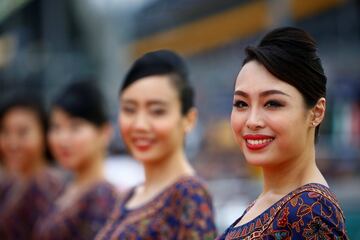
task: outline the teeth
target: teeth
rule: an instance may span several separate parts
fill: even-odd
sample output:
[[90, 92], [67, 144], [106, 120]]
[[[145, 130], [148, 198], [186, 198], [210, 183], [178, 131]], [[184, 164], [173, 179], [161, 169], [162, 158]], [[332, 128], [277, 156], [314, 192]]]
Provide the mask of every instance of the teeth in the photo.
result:
[[251, 145], [257, 145], [267, 143], [273, 141], [273, 139], [271, 138], [267, 139], [255, 140], [248, 139], [246, 140], [248, 144], [249, 143]]
[[139, 146], [144, 145], [149, 145], [150, 143], [150, 141], [148, 140], [140, 139], [142, 140], [138, 139], [140, 140], [135, 140], [135, 144], [137, 145], [141, 145]]

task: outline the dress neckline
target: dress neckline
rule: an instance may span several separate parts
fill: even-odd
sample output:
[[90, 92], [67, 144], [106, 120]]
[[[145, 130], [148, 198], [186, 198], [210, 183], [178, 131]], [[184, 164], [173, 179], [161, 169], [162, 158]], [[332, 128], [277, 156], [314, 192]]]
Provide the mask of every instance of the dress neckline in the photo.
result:
[[135, 193], [136, 188], [140, 185], [132, 187], [128, 192], [124, 198], [122, 202], [121, 207], [122, 211], [126, 213], [130, 213], [139, 211], [153, 205], [154, 204], [161, 202], [160, 200], [169, 194], [170, 190], [182, 183], [188, 181], [192, 179], [197, 179], [197, 177], [193, 175], [183, 175], [179, 177], [173, 182], [160, 191], [158, 194], [153, 197], [148, 201], [140, 205], [135, 207], [129, 208], [126, 205], [127, 203]]
[[[268, 208], [251, 220], [241, 225], [237, 226], [236, 225], [244, 216], [251, 208], [255, 203], [255, 201], [254, 201], [250, 204], [239, 218], [230, 226], [229, 230], [238, 232], [247, 227], [252, 228], [252, 224], [253, 225], [255, 229], [265, 224], [274, 216], [281, 207], [282, 206], [284, 202], [286, 202], [298, 194], [309, 189], [319, 189], [319, 188], [324, 191], [325, 191], [331, 195], [331, 198], [335, 198], [328, 186], [318, 183], [309, 183], [301, 186], [291, 191], [282, 197]], [[262, 219], [263, 221], [259, 220]]]

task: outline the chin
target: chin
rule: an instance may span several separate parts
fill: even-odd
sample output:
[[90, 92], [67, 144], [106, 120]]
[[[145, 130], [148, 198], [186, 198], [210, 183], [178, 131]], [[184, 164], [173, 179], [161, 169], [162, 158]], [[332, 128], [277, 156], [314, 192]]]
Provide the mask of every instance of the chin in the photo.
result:
[[160, 158], [159, 156], [151, 153], [139, 153], [137, 154], [133, 154], [132, 157], [136, 160], [142, 164], [157, 163]]
[[72, 162], [68, 160], [64, 161], [63, 159], [63, 161], [59, 161], [59, 165], [63, 168], [70, 171], [73, 171], [75, 168], [74, 164], [70, 163]]
[[148, 155], [150, 154], [148, 154], [143, 152], [140, 152], [132, 150], [131, 153], [131, 157], [132, 157], [137, 160], [141, 162], [146, 162], [150, 160], [148, 159], [152, 157]]
[[254, 166], [260, 167], [268, 165], [270, 165], [272, 161], [268, 157], [264, 156], [255, 156], [248, 154], [245, 153], [244, 156], [246, 160], [247, 163]]

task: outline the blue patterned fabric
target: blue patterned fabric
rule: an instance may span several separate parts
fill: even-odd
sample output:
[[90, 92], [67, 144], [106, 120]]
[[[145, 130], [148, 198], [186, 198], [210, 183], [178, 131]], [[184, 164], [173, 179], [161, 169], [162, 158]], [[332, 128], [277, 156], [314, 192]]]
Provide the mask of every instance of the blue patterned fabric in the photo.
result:
[[36, 224], [33, 237], [34, 240], [62, 240], [66, 239], [89, 240], [94, 238], [98, 231], [102, 228], [115, 205], [117, 197], [116, 189], [108, 182], [103, 181], [93, 186], [90, 190], [83, 194], [79, 200], [69, 207], [63, 209], [59, 209], [54, 205], [52, 209], [42, 218]]
[[49, 169], [47, 169], [38, 174], [37, 176], [27, 180], [26, 182], [20, 181], [14, 178], [4, 178], [0, 184], [0, 239], [15, 240], [30, 239], [34, 228], [34, 224], [44, 213], [48, 211], [54, 201], [62, 193], [64, 186], [64, 181], [60, 175]]
[[101, 230], [96, 239], [117, 239], [136, 240], [140, 239], [145, 240], [155, 239], [159, 240], [164, 239], [170, 239], [174, 240], [179, 239], [189, 239], [198, 240], [214, 239], [216, 236], [216, 230], [214, 220], [212, 202], [204, 184], [196, 177], [187, 176], [189, 177], [183, 177], [177, 181], [158, 195], [151, 201], [141, 207], [129, 210], [125, 206], [128, 201], [134, 193], [134, 188], [129, 191], [119, 202], [113, 214], [105, 227]]
[[235, 226], [252, 206], [252, 203], [240, 218], [227, 229], [223, 235], [218, 238], [218, 240], [238, 240], [242, 239], [246, 240], [250, 239], [283, 240], [297, 239], [314, 240], [347, 239], [344, 216], [334, 194], [327, 187], [320, 184], [311, 183], [303, 186], [295, 190], [284, 197], [260, 215], [251, 221], [243, 225]]

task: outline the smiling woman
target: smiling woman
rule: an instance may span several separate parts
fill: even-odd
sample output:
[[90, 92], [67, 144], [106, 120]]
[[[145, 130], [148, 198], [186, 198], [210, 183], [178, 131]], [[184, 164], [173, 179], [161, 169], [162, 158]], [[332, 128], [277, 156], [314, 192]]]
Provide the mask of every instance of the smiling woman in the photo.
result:
[[231, 124], [235, 138], [241, 149], [247, 162], [262, 168], [263, 176], [263, 191], [258, 197], [245, 211], [240, 218], [233, 223], [219, 239], [347, 239], [343, 213], [335, 196], [330, 190], [326, 181], [317, 167], [315, 159], [315, 142], [318, 136], [319, 126], [325, 115], [326, 102], [325, 98], [326, 90], [326, 78], [320, 60], [317, 55], [315, 42], [307, 33], [300, 29], [288, 27], [276, 29], [266, 35], [257, 47], [247, 47], [246, 52], [246, 58], [236, 80], [233, 101], [233, 108], [231, 116]]
[[105, 154], [111, 135], [111, 129], [104, 109], [102, 96], [97, 86], [87, 81], [81, 81], [69, 85], [53, 102], [51, 114], [51, 124], [48, 137], [51, 149], [59, 164], [65, 169], [72, 173], [72, 179], [61, 196], [54, 202], [46, 214], [37, 222], [33, 236], [33, 239], [43, 240], [52, 239], [93, 239], [96, 234], [105, 223], [115, 203], [116, 197], [116, 189], [109, 183], [105, 180], [103, 170]]
[[2, 99], [0, 110], [0, 151], [2, 155], [1, 164], [4, 168], [5, 172], [0, 181], [0, 239], [29, 239], [33, 231], [34, 223], [38, 220], [41, 215], [45, 213], [52, 203], [62, 192], [64, 183], [61, 175], [48, 165], [49, 155], [47, 151], [46, 137], [47, 129], [47, 120], [45, 111], [40, 96], [33, 93], [27, 93], [17, 90], [18, 91]]
[[120, 90], [120, 103], [119, 124], [122, 136], [127, 147], [133, 157], [143, 165], [145, 173], [145, 182], [131, 189], [120, 201], [107, 224], [98, 235], [96, 239], [209, 239], [214, 239], [216, 235], [211, 197], [202, 181], [195, 174], [187, 159], [184, 149], [185, 136], [192, 128], [195, 123], [197, 114], [193, 101], [193, 91], [187, 78], [187, 71], [183, 60], [173, 52], [165, 50], [148, 53], [136, 61], [128, 73]]

